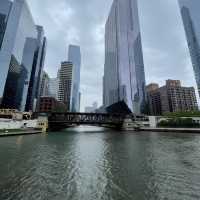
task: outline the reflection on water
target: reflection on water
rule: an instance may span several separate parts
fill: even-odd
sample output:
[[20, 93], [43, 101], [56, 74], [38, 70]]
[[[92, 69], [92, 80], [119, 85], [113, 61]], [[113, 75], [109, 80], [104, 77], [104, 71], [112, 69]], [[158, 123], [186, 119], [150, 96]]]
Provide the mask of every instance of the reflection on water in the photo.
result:
[[0, 200], [87, 200], [174, 200], [200, 200], [200, 135], [178, 134], [140, 133], [130, 133], [116, 132], [93, 127], [87, 128], [70, 129], [65, 132], [59, 133], [51, 133], [48, 135], [40, 135], [0, 138]]

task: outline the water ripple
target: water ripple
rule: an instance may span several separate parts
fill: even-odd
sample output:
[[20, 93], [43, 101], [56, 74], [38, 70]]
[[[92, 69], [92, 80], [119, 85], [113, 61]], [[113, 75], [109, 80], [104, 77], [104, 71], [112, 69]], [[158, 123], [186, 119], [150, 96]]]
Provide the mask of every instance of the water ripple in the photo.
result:
[[194, 135], [183, 135], [159, 134], [153, 133], [149, 134], [121, 134], [116, 132], [105, 130], [97, 130], [76, 129], [63, 133], [51, 133], [47, 136], [40, 135], [24, 137], [2, 138], [0, 141], [0, 156], [1, 160], [0, 171], [0, 200], [95, 200], [164, 200], [168, 199], [173, 200], [200, 200], [200, 156], [199, 152], [200, 136]]

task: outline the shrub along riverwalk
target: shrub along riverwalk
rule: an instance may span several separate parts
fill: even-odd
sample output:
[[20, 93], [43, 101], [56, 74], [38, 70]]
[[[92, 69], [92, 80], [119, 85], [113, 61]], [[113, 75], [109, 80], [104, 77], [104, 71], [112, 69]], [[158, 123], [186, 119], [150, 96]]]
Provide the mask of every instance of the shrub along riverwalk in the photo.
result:
[[200, 122], [199, 124], [200, 113], [199, 111], [196, 111], [192, 112], [185, 112], [169, 113], [164, 116], [165, 118], [162, 119], [157, 125], [157, 127], [143, 128], [141, 128], [142, 131], [146, 131], [163, 132], [170, 132], [189, 133], [200, 133]]
[[170, 119], [162, 120], [159, 124], [158, 122], [158, 127], [165, 127], [172, 128], [170, 127], [177, 128], [200, 128], [200, 124], [196, 122], [191, 118], [186, 118], [175, 117], [171, 118], [168, 118]]

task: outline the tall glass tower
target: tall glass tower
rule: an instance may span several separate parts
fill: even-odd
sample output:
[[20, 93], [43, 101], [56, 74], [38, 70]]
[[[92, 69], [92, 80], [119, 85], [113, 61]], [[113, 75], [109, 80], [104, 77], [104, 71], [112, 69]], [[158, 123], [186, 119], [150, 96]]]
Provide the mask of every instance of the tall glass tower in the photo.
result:
[[139, 21], [137, 0], [114, 0], [111, 9], [106, 25], [105, 30], [105, 56], [104, 79], [104, 106], [107, 107], [118, 102], [125, 102], [131, 111], [138, 114], [143, 112], [145, 103], [145, 78], [143, 56], [142, 50], [140, 28]]
[[41, 82], [42, 78], [42, 73], [44, 66], [45, 57], [46, 53], [46, 44], [47, 46], [46, 38], [44, 35], [44, 30], [42, 26], [36, 26], [37, 34], [37, 38], [35, 41], [36, 43], [36, 47], [34, 56], [32, 69], [31, 74], [28, 91], [26, 103], [25, 108], [26, 111], [35, 110], [36, 108], [37, 101], [40, 95]]
[[1, 0], [0, 9], [0, 49], [1, 49], [3, 41], [4, 35], [5, 35], [5, 31], [7, 26], [8, 19], [12, 6], [12, 2], [11, 2], [7, 0]]
[[2, 98], [1, 107], [4, 108], [12, 108], [24, 111], [26, 107], [26, 110], [33, 110], [34, 99], [38, 99], [41, 80], [41, 74], [44, 63], [45, 54], [46, 48], [46, 40], [43, 33], [43, 28], [40, 26], [36, 26], [33, 19], [29, 8], [26, 0], [16, 0], [12, 1], [8, 0], [0, 0], [0, 64], [1, 68], [0, 79], [0, 97]]
[[188, 44], [189, 49], [193, 66], [194, 71], [198, 89], [199, 94], [200, 96], [200, 1], [198, 0], [179, 0], [180, 10], [181, 8], [181, 13], [185, 30]]
[[12, 1], [8, 0], [0, 0], [0, 18], [1, 23], [0, 42], [0, 64], [1, 68], [0, 79], [0, 97], [2, 97], [2, 108], [11, 108], [20, 109], [21, 102], [23, 93], [22, 88], [23, 80], [28, 74], [31, 69], [30, 68], [33, 57], [33, 53], [31, 58], [26, 60], [26, 66], [24, 61], [25, 61], [24, 47], [29, 45], [28, 38], [36, 38], [37, 33], [33, 19], [27, 4], [25, 0], [16, 0]]
[[80, 48], [79, 46], [71, 45], [70, 44], [68, 51], [68, 61], [72, 63], [73, 64], [72, 81], [72, 91], [70, 105], [70, 111], [75, 112], [79, 112], [80, 110], [80, 79], [81, 61], [81, 53]]

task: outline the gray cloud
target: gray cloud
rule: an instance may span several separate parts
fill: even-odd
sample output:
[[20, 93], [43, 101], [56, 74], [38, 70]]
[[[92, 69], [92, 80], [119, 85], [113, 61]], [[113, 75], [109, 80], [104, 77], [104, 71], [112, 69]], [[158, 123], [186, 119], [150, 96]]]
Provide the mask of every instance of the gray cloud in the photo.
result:
[[183, 80], [183, 84], [190, 85], [195, 85], [194, 75], [190, 59], [189, 52], [187, 45], [181, 17], [178, 5], [178, 1], [174, 0], [161, 1], [159, 0], [151, 0], [151, 3], [148, 4], [146, 0], [141, 0], [139, 5], [140, 10], [141, 26], [143, 42], [144, 56], [145, 65], [147, 82], [158, 82], [163, 85], [165, 80], [169, 78], [178, 79]]
[[[98, 101], [101, 105], [102, 97], [102, 81], [104, 61], [104, 27], [106, 19], [108, 15], [112, 0], [61, 0], [57, 1], [47, 0], [38, 0], [27, 0], [30, 6], [34, 18], [36, 22], [44, 26], [48, 41], [48, 48], [45, 66], [51, 77], [56, 77], [57, 70], [60, 65], [60, 62], [67, 59], [67, 46], [70, 44], [77, 44], [81, 46], [82, 56], [81, 85], [82, 97], [82, 111], [85, 106], [93, 103], [93, 101]], [[145, 0], [139, 0], [140, 19], [142, 35], [147, 82], [158, 82], [163, 85], [165, 79], [172, 78], [181, 79], [184, 84], [195, 85], [193, 72], [186, 42], [180, 14], [176, 0], [153, 0], [149, 1]]]

